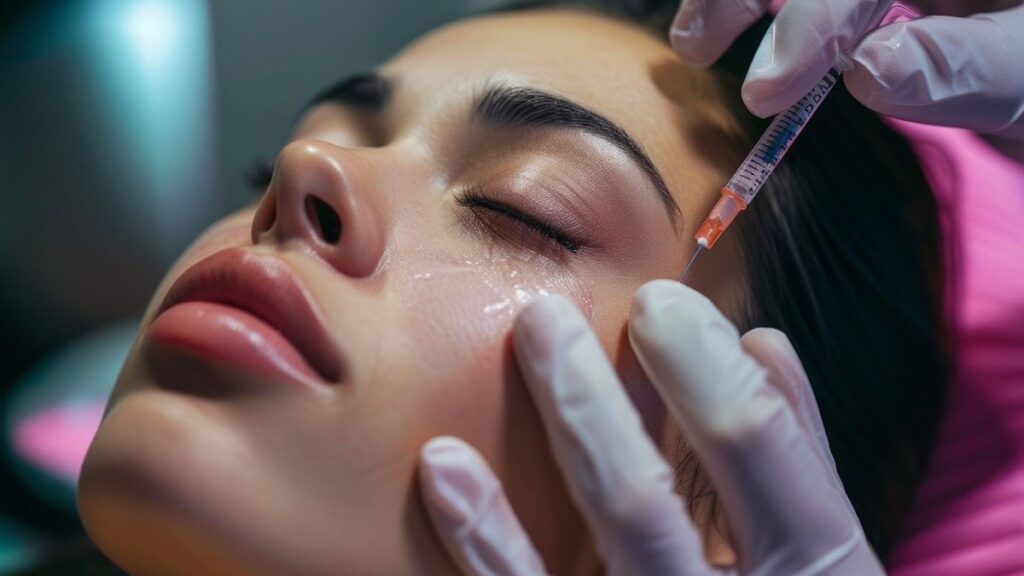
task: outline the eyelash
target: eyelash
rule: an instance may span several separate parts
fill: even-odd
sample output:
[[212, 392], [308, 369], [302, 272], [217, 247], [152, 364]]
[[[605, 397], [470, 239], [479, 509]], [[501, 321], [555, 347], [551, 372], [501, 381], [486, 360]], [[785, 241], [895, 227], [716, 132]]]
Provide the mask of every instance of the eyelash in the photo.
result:
[[[491, 199], [484, 192], [481, 187], [466, 187], [455, 194], [457, 205], [474, 210], [484, 210], [512, 222], [559, 249], [575, 254], [580, 250], [581, 244], [570, 235], [536, 217], [502, 202]], [[263, 158], [256, 158], [248, 171], [244, 175], [250, 189], [257, 195], [263, 194], [270, 183], [274, 166]], [[502, 231], [490, 226], [495, 233], [500, 234]]]
[[[490, 212], [501, 218], [512, 221], [517, 225], [550, 244], [574, 254], [580, 250], [581, 244], [570, 235], [551, 225], [517, 208], [487, 197], [482, 189], [478, 187], [468, 187], [455, 194], [456, 202], [461, 206], [475, 210], [482, 210]], [[503, 232], [491, 226], [495, 233], [499, 234]]]

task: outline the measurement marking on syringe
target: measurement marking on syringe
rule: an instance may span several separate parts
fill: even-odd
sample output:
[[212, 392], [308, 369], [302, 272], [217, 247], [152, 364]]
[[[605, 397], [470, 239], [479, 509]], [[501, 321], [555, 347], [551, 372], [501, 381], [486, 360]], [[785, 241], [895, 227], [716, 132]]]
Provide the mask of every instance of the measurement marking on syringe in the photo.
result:
[[762, 138], [758, 141], [726, 187], [747, 201], [754, 197], [763, 185], [835, 83], [838, 75], [833, 69], [834, 76], [826, 76], [806, 95], [795, 104], [778, 115], [768, 127]]

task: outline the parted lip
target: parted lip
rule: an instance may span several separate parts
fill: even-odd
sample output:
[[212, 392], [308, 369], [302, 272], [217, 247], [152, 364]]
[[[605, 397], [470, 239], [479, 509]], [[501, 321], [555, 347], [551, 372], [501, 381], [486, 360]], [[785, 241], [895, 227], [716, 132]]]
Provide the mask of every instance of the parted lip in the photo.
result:
[[339, 381], [342, 369], [339, 354], [332, 344], [321, 315], [311, 295], [292, 268], [284, 261], [274, 256], [255, 253], [242, 248], [230, 248], [211, 255], [190, 267], [172, 285], [153, 319], [175, 305], [186, 302], [210, 302], [238, 308], [255, 316], [276, 330], [289, 341], [325, 382], [334, 383]]

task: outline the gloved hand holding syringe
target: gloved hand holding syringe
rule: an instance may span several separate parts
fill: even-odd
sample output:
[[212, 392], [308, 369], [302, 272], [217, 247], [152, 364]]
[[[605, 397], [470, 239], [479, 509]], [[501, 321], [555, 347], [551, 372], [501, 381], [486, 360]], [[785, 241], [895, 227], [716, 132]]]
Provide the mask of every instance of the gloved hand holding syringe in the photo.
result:
[[760, 139], [725, 186], [721, 190], [721, 196], [696, 233], [697, 248], [680, 277], [683, 279], [703, 250], [712, 248], [740, 211], [744, 210], [754, 198], [799, 134], [840, 78], [840, 71], [833, 67], [812, 90], [787, 110], [776, 116]]
[[[798, 101], [776, 116], [728, 182], [721, 190], [721, 196], [696, 233], [697, 248], [679, 278], [683, 279], [703, 250], [712, 248], [737, 215], [749, 205], [801, 132], [839, 80], [843, 70], [851, 67], [848, 58], [843, 57], [841, 62], [832, 68]], [[878, 3], [872, 16], [872, 24], [867, 30], [899, 20], [909, 20], [917, 16], [913, 11], [899, 4], [890, 7], [888, 2]]]

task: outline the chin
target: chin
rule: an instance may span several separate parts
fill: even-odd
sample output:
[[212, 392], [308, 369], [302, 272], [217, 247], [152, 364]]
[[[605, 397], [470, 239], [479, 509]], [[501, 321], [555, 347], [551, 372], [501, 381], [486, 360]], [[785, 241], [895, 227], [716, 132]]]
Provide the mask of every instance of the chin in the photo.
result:
[[129, 361], [119, 382], [119, 389], [87, 454], [78, 486], [78, 511], [88, 535], [108, 558], [132, 576], [165, 575], [344, 575], [348, 574], [431, 575], [458, 574], [431, 529], [414, 484], [415, 461], [394, 467], [372, 485], [338, 469], [332, 494], [314, 486], [296, 489], [296, 482], [262, 446], [263, 440], [251, 436], [217, 398], [204, 398], [152, 385], [133, 371]]
[[[88, 452], [78, 486], [78, 507], [83, 524], [90, 537], [109, 558], [132, 575], [167, 574], [266, 574], [247, 562], [244, 549], [231, 539], [217, 522], [218, 509], [227, 502], [217, 494], [219, 484], [231, 485], [235, 482], [213, 482], [223, 464], [241, 455], [228, 434], [188, 397], [157, 390], [144, 390], [127, 395], [110, 408]], [[206, 458], [219, 453], [221, 462], [208, 462]]]

